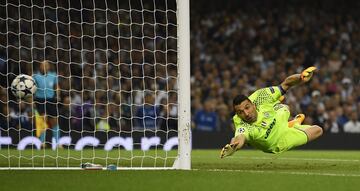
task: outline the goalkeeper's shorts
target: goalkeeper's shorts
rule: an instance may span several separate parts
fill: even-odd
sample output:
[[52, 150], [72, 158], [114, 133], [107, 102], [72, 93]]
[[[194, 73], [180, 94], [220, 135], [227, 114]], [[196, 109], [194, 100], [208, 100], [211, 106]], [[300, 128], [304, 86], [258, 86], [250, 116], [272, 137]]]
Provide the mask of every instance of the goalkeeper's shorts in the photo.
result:
[[271, 148], [272, 153], [279, 153], [292, 149], [292, 148], [306, 144], [308, 142], [308, 138], [304, 130], [305, 129], [310, 127], [310, 125], [297, 125], [293, 128], [288, 128], [288, 121], [290, 114], [288, 107], [282, 107], [277, 111], [277, 115], [276, 118], [278, 123], [277, 127], [273, 128], [276, 129], [278, 136], [277, 135], [278, 140], [276, 142]]

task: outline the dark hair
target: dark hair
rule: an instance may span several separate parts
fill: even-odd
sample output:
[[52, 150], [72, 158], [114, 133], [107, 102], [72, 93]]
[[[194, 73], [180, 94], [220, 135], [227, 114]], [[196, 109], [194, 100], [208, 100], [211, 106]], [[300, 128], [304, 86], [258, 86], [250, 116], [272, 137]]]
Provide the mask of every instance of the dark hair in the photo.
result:
[[243, 101], [248, 100], [250, 101], [248, 97], [244, 95], [237, 95], [233, 100], [233, 106], [241, 104]]

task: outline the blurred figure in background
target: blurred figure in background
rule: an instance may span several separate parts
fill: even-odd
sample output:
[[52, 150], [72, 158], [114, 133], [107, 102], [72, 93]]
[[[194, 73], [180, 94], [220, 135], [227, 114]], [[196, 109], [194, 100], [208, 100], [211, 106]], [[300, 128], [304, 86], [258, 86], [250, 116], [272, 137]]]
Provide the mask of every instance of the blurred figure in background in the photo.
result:
[[234, 132], [235, 130], [235, 128], [232, 122], [233, 121], [229, 119], [230, 115], [229, 109], [226, 104], [222, 104], [218, 106], [216, 111], [217, 111], [219, 118], [219, 126], [221, 129], [221, 131], [229, 132]]
[[346, 123], [345, 122], [344, 128], [344, 132], [351, 133], [360, 133], [360, 122], [358, 117], [359, 117], [357, 112], [355, 111], [354, 110], [351, 114], [350, 120]]
[[209, 99], [204, 102], [204, 108], [197, 111], [195, 111], [193, 122], [193, 126], [194, 130], [199, 131], [207, 131], [209, 132], [220, 131], [219, 120], [218, 114], [217, 114], [215, 110], [215, 106], [216, 104], [214, 99]]
[[[53, 71], [50, 64], [47, 60], [43, 60], [40, 64], [38, 72], [33, 75], [35, 81], [37, 86], [37, 90], [34, 96], [36, 105], [36, 109], [43, 118], [47, 123], [51, 129], [52, 133], [52, 137], [54, 140], [57, 146], [59, 138], [60, 134], [60, 131], [58, 123], [58, 115], [57, 98], [59, 87], [58, 82], [57, 73]], [[42, 147], [45, 148], [46, 146], [46, 129], [40, 135], [40, 139], [42, 143]], [[59, 145], [60, 149], [63, 146]], [[42, 129], [44, 128], [39, 128]]]
[[149, 92], [146, 92], [145, 95], [144, 99], [145, 103], [137, 107], [135, 120], [135, 124], [136, 124], [135, 128], [140, 129], [145, 131], [148, 130], [152, 130], [154, 131], [158, 129], [161, 119], [157, 117], [161, 117], [160, 110], [160, 106], [155, 104], [155, 99], [153, 94]]

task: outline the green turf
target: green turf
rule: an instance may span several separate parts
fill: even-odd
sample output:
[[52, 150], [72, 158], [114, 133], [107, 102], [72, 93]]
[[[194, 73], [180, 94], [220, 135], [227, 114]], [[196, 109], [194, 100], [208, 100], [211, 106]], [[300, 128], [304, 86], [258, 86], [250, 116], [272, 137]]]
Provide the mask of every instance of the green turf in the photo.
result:
[[[82, 170], [76, 171], [0, 171], [0, 190], [85, 190], [190, 190], [260, 190], [273, 191], [284, 190], [297, 190], [301, 191], [314, 190], [360, 190], [360, 151], [291, 151], [278, 155], [266, 154], [259, 151], [245, 150], [237, 152], [234, 156], [223, 159], [218, 159], [219, 150], [193, 150], [192, 155], [192, 168], [195, 170], [187, 171], [168, 170], [164, 171], [86, 171]], [[72, 151], [69, 155], [74, 156], [92, 157], [109, 156], [114, 157], [118, 156], [118, 151], [109, 152], [87, 150], [83, 152]], [[9, 160], [2, 156], [9, 152], [5, 150], [0, 150], [0, 167], [8, 165]], [[121, 157], [126, 158], [138, 154], [145, 154], [141, 151], [121, 153]], [[162, 158], [164, 153], [161, 151], [145, 153], [155, 158]], [[19, 160], [15, 155], [20, 151], [10, 151], [15, 163]], [[152, 165], [155, 160], [142, 160], [143, 164]], [[60, 156], [69, 151], [54, 152]], [[21, 154], [27, 155], [32, 150], [27, 150]], [[168, 156], [175, 156], [176, 152], [170, 152]], [[70, 160], [69, 164], [75, 164], [80, 163]], [[55, 163], [46, 161], [46, 165], [51, 165]], [[127, 161], [119, 164], [128, 165]], [[47, 150], [49, 154], [53, 151]]]
[[177, 155], [177, 151], [166, 152], [162, 150], [153, 150], [145, 151], [137, 150], [133, 151], [115, 150], [109, 152], [102, 150], [86, 149], [82, 151], [77, 151], [66, 149], [53, 150], [49, 149], [41, 150], [34, 150], [30, 149], [21, 151], [12, 149], [4, 149], [0, 151], [0, 167], [33, 167], [31, 166], [40, 167], [48, 166], [57, 167], [79, 167], [81, 163], [89, 162], [94, 163], [101, 164], [105, 166], [109, 164], [115, 164], [121, 167], [132, 167], [136, 166], [155, 167], [153, 166], [162, 167], [171, 167]]

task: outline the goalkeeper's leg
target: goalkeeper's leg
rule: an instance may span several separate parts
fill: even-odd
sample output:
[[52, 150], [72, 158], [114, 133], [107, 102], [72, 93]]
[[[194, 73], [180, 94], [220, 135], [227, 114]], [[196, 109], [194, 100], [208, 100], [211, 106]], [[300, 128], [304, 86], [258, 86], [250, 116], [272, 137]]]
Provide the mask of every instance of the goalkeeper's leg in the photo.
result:
[[323, 130], [320, 126], [316, 125], [303, 125], [297, 124], [293, 127], [299, 129], [305, 132], [306, 136], [307, 134], [308, 142], [309, 142], [318, 138], [323, 134]]
[[286, 133], [281, 138], [278, 150], [279, 153], [305, 144], [311, 141], [316, 139], [322, 135], [322, 128], [316, 125], [303, 125], [297, 124], [292, 128], [288, 128], [286, 129]]

